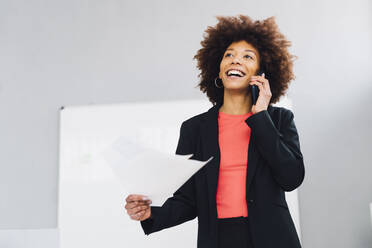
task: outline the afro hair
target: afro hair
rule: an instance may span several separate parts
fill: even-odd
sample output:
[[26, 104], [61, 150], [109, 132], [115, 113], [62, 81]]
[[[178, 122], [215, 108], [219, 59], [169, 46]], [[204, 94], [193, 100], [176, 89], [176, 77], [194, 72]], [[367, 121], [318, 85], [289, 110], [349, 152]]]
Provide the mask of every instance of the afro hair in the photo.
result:
[[261, 21], [258, 20], [254, 21], [248, 16], [240, 15], [237, 17], [231, 17], [217, 16], [218, 23], [214, 27], [208, 26], [203, 37], [205, 39], [200, 42], [202, 47], [193, 58], [197, 60], [197, 68], [201, 71], [198, 75], [200, 81], [197, 87], [204, 93], [206, 92], [207, 96], [212, 104], [219, 104], [223, 103], [224, 89], [215, 87], [214, 80], [218, 76], [220, 64], [224, 53], [227, 48], [231, 43], [244, 40], [252, 45], [258, 50], [260, 57], [260, 65], [259, 69], [265, 71], [265, 77], [269, 82], [272, 95], [270, 103], [276, 103], [286, 91], [291, 80], [295, 78], [293, 71], [293, 59], [298, 57], [289, 53], [288, 48], [291, 44], [279, 30], [277, 25], [273, 16]]

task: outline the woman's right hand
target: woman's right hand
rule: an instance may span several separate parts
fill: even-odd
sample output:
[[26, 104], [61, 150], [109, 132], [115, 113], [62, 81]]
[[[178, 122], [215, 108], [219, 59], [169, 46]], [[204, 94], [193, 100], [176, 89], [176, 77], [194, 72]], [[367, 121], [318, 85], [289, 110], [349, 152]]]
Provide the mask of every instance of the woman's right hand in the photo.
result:
[[125, 210], [126, 208], [127, 212], [131, 219], [141, 221], [145, 220], [151, 217], [151, 209], [150, 204], [153, 202], [145, 196], [136, 194], [131, 194], [127, 196], [126, 201]]

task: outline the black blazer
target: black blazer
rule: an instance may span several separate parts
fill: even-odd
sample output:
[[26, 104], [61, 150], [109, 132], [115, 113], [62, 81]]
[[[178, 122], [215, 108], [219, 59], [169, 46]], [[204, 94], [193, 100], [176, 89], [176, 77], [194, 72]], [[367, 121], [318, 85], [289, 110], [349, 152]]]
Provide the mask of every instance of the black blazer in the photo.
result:
[[[251, 133], [248, 151], [246, 190], [246, 198], [250, 228], [253, 242], [255, 248], [300, 248], [301, 246], [295, 227], [286, 202], [284, 191], [292, 191], [302, 184], [305, 172], [298, 134], [294, 120], [294, 116], [291, 110], [281, 107], [277, 107], [269, 105], [267, 110], [261, 111], [248, 117], [245, 121], [251, 129]], [[162, 206], [151, 206], [152, 217], [140, 222], [142, 229], [146, 235], [180, 224], [198, 217], [198, 225], [197, 248], [217, 248], [218, 235], [216, 197], [219, 170], [220, 154], [218, 139], [218, 111], [222, 104], [212, 106], [208, 111], [192, 117], [184, 121], [181, 126], [179, 139], [176, 154], [193, 154], [192, 159], [206, 161], [212, 156], [215, 157], [199, 170], [182, 185], [173, 195], [166, 200]]]

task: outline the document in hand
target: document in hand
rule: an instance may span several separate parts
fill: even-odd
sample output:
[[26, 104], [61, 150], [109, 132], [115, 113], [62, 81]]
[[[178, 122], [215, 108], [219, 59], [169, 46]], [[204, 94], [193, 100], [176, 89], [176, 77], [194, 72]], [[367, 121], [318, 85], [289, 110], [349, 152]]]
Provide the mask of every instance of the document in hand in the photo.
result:
[[161, 206], [165, 201], [169, 197], [195, 173], [212, 159], [213, 156], [206, 161], [201, 161], [189, 159], [193, 154], [188, 155], [166, 154], [146, 147], [123, 136], [119, 138], [110, 146], [105, 150], [103, 156], [111, 167], [119, 180], [128, 194], [138, 194], [148, 196], [152, 201], [152, 205]]

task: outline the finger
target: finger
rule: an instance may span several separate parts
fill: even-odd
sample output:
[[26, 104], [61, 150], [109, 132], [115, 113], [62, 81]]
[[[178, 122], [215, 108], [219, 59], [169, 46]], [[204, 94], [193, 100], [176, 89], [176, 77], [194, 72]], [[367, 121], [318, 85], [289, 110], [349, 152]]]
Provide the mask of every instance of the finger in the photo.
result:
[[270, 91], [270, 87], [267, 79], [259, 78], [261, 79], [256, 79], [253, 81], [257, 81], [262, 84], [264, 92], [269, 91]]
[[265, 88], [267, 83], [268, 85], [268, 80], [264, 77], [264, 73], [262, 74], [263, 76], [252, 76], [251, 80], [255, 80], [263, 83]]
[[252, 74], [251, 79], [266, 79], [264, 75], [264, 73], [260, 74], [262, 75], [253, 75]]
[[268, 83], [268, 80], [266, 78], [259, 76], [252, 76], [251, 80], [255, 80], [263, 83]]
[[260, 74], [262, 75], [252, 75], [252, 77], [261, 77], [265, 78], [265, 73]]
[[132, 219], [139, 220], [142, 218], [145, 213], [145, 211], [142, 211], [133, 215], [131, 215]]
[[134, 220], [138, 220], [139, 215], [137, 214], [130, 214], [130, 218]]
[[141, 205], [146, 204], [150, 204], [153, 202], [150, 200], [143, 201], [142, 200], [138, 201], [132, 201], [126, 204], [131, 205], [139, 205], [137, 204]]
[[269, 85], [269, 81], [267, 79], [263, 78], [262, 79], [262, 83], [263, 81], [264, 88], [269, 89], [270, 89]]
[[264, 85], [264, 88], [267, 88], [265, 89], [270, 90], [270, 87], [269, 82], [265, 77], [265, 73], [262, 73], [262, 75], [261, 80], [262, 78], [261, 82], [262, 81]]
[[262, 83], [254, 80], [255, 81], [251, 81], [250, 84], [251, 85], [256, 85], [260, 88], [259, 89], [260, 92], [264, 90], [263, 85]]
[[127, 202], [138, 201], [144, 201], [149, 200], [149, 197], [148, 197], [144, 195], [134, 194], [130, 194], [126, 199]]
[[139, 202], [135, 202], [127, 203], [125, 206], [126, 209], [130, 209], [134, 208], [138, 206], [148, 206], [153, 202], [145, 202], [141, 201]]
[[147, 202], [139, 201], [141, 202], [136, 201], [134, 202], [126, 203], [124, 207], [126, 208], [124, 209], [130, 209], [134, 208], [138, 206], [142, 206], [144, 205], [148, 206], [152, 203], [151, 202]]
[[127, 213], [132, 216], [137, 214], [143, 211], [147, 211], [148, 210], [148, 206], [147, 208], [143, 208], [132, 210], [134, 209], [127, 210]]
[[152, 200], [147, 200], [143, 201], [136, 201], [138, 205], [139, 204], [144, 205], [148, 205], [152, 204]]
[[255, 81], [254, 81], [250, 83], [257, 85], [259, 88], [259, 96], [264, 96], [264, 98], [271, 98], [272, 94], [270, 88], [271, 87], [267, 84], [266, 88], [265, 85], [265, 84]]
[[134, 212], [130, 212], [129, 215], [135, 217], [137, 217], [145, 213], [147, 209], [141, 209], [141, 210]]
[[138, 206], [134, 208], [127, 210], [131, 213], [129, 214], [135, 214], [141, 211], [145, 210], [149, 208], [149, 206]]
[[264, 92], [268, 95], [271, 95], [271, 90], [270, 86], [269, 81], [265, 79], [263, 83], [263, 86], [265, 90]]
[[136, 201], [143, 201], [150, 200], [149, 197], [148, 197], [144, 195], [135, 195], [133, 194], [127, 197], [127, 202]]

